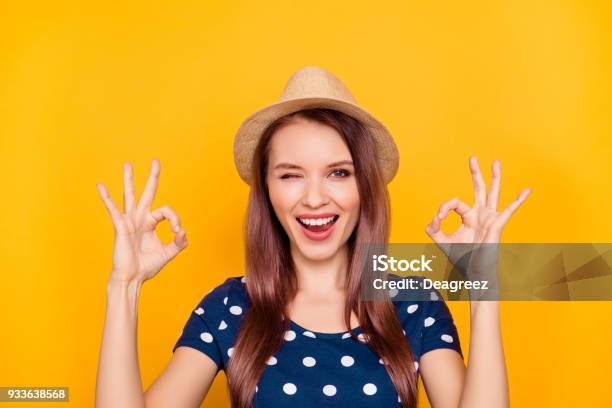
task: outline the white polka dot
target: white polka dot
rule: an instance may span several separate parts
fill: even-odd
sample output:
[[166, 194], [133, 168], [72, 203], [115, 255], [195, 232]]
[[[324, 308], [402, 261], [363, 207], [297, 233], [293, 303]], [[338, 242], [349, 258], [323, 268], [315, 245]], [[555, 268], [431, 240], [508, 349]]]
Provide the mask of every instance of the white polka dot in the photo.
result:
[[209, 343], [211, 343], [213, 340], [213, 336], [208, 332], [202, 332], [200, 336], [203, 341]]
[[350, 356], [346, 355], [341, 358], [341, 364], [345, 367], [349, 367], [353, 365], [354, 363], [354, 359]]
[[361, 334], [357, 335], [358, 340], [363, 343], [366, 343], [369, 339], [366, 334], [360, 333]]
[[312, 357], [308, 356], [309, 357], [304, 357], [302, 361], [304, 366], [308, 367], [312, 367], [316, 364], [316, 360]]
[[435, 301], [439, 299], [439, 298], [435, 292], [431, 292], [430, 299], [431, 297], [431, 300]]
[[427, 317], [424, 321], [424, 327], [428, 327], [432, 325], [435, 321], [436, 320], [432, 317]]
[[397, 290], [399, 289], [393, 288], [389, 290], [389, 296], [391, 297], [395, 297], [398, 293], [399, 291]]
[[441, 337], [442, 340], [448, 343], [452, 343], [453, 341], [453, 337], [447, 334], [442, 334]]
[[384, 365], [385, 364], [382, 358], [379, 358], [379, 363]]
[[229, 310], [230, 312], [231, 313], [235, 315], [240, 315], [242, 312], [242, 308], [239, 306], [231, 306]]
[[256, 394], [258, 391], [258, 387], [256, 384]]
[[419, 363], [416, 361], [414, 361], [414, 366], [416, 372], [419, 368]]
[[227, 350], [227, 354], [230, 358], [232, 356], [234, 349], [235, 348], [231, 347]]
[[401, 402], [401, 399], [399, 395], [398, 396], [398, 400], [397, 398], [398, 402]]
[[303, 335], [313, 338], [316, 338], [316, 335], [310, 331], [306, 331], [302, 333], [304, 334]]
[[245, 283], [247, 279], [246, 275], [242, 277], [241, 280], [242, 283]]
[[288, 341], [292, 341], [296, 338], [296, 334], [293, 330], [289, 330], [285, 332], [284, 339]]
[[413, 304], [409, 306], [408, 305], [407, 312], [410, 314], [414, 313], [418, 308], [418, 304]]
[[325, 385], [323, 388], [323, 393], [327, 396], [333, 396], [335, 395], [337, 391], [335, 386], [331, 385]]
[[274, 365], [278, 362], [277, 361], [276, 357], [272, 356], [267, 360], [266, 364], [270, 365]]
[[226, 306], [227, 305], [228, 297], [226, 297], [228, 296], [224, 297], [223, 302]]
[[371, 383], [368, 383], [363, 386], [363, 392], [367, 395], [373, 395], [377, 392], [377, 388], [375, 385]]
[[228, 327], [225, 321], [223, 319], [220, 323], [220, 324], [218, 328], [219, 330], [223, 330], [227, 328]]
[[350, 333], [348, 332], [342, 335], [342, 339], [345, 339], [351, 337]]
[[405, 337], [406, 334], [405, 330], [402, 330], [402, 331]]
[[200, 315], [204, 314], [204, 309], [202, 307], [198, 307], [195, 311], [196, 314]]
[[292, 383], [285, 383], [283, 386], [283, 390], [286, 394], [291, 395], [295, 394], [297, 390], [297, 387]]

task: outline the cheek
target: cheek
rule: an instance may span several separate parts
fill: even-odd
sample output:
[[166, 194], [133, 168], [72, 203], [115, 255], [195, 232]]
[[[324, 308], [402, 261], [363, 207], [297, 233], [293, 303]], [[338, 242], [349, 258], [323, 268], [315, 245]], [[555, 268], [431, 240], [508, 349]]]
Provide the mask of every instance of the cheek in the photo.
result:
[[299, 200], [299, 194], [296, 194], [296, 187], [281, 185], [275, 182], [268, 183], [268, 191], [271, 203], [278, 217], [282, 218], [283, 214], [291, 210], [296, 205], [296, 200]]
[[341, 189], [337, 191], [338, 195], [337, 195], [339, 203], [346, 211], [359, 211], [360, 199], [356, 184], [352, 183], [348, 184]]
[[360, 198], [356, 184], [348, 184], [334, 190], [334, 199], [336, 202], [345, 212], [349, 213], [348, 221], [349, 225], [354, 225], [359, 218], [360, 208]]

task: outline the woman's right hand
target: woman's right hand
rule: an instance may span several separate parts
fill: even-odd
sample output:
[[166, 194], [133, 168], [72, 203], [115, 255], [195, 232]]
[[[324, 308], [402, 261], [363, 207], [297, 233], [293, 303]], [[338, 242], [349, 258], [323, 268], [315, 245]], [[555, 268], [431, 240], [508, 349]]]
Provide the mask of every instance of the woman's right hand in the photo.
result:
[[[135, 204], [132, 167], [130, 163], [124, 163], [124, 214], [118, 210], [103, 184], [97, 183], [98, 190], [111, 218], [115, 233], [112, 269], [110, 276], [110, 281], [135, 282], [141, 283], [155, 276], [161, 269], [165, 265], [187, 246], [186, 231], [181, 227], [178, 215], [168, 206], [163, 206], [150, 212], [157, 187], [160, 170], [160, 162], [155, 158], [151, 164], [150, 174], [144, 191], [138, 203]], [[157, 224], [167, 218], [175, 235], [174, 240], [170, 244], [165, 244], [160, 241], [155, 232]]]

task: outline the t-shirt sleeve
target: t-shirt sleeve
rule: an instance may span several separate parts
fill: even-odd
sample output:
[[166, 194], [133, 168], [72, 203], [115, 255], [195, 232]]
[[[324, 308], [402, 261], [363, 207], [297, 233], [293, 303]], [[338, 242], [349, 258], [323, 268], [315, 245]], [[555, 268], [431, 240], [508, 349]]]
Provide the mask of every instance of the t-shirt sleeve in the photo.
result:
[[433, 298], [439, 299], [435, 300], [424, 301], [424, 309], [422, 327], [421, 331], [422, 335], [422, 342], [420, 356], [431, 350], [442, 348], [447, 348], [455, 350], [463, 357], [463, 355], [457, 329], [450, 311], [446, 303], [438, 291], [434, 290]]
[[216, 316], [219, 315], [219, 304], [223, 305], [222, 301], [218, 300], [220, 290], [217, 288], [207, 294], [192, 310], [180, 336], [173, 348], [173, 352], [180, 346], [187, 346], [198, 350], [212, 359], [217, 364], [217, 373], [222, 367], [222, 363], [221, 350], [218, 339], [218, 331], [216, 325], [212, 323], [217, 321]]

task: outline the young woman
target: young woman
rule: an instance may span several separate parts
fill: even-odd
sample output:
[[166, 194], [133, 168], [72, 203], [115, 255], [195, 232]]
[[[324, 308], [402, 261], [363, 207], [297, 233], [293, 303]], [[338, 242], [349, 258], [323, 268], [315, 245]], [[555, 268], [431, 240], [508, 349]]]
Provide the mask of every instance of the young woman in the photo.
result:
[[[231, 277], [207, 293], [191, 312], [168, 366], [143, 395], [136, 348], [137, 305], [142, 282], [153, 277], [188, 244], [178, 215], [167, 205], [150, 212], [159, 176], [159, 162], [154, 159], [145, 191], [136, 205], [130, 164], [125, 165], [124, 214], [118, 210], [102, 184], [97, 186], [111, 216], [116, 232], [113, 267], [107, 287], [107, 310], [98, 373], [96, 400], [97, 407], [196, 407], [202, 402], [218, 370], [226, 371], [232, 407], [343, 407], [358, 404], [363, 407], [416, 407], [418, 377], [420, 373], [432, 407], [508, 407], [508, 393], [499, 322], [499, 307], [497, 301], [471, 301], [470, 358], [466, 369], [454, 321], [444, 301], [360, 301], [360, 249], [363, 244], [388, 242], [389, 206], [386, 185], [398, 169], [393, 145], [367, 114], [338, 100], [344, 85], [326, 71], [312, 66], [297, 72], [303, 74], [301, 82], [293, 76], [278, 104], [256, 112], [240, 129], [235, 146], [235, 159], [240, 176], [251, 185], [246, 222], [246, 274]], [[491, 187], [488, 195], [475, 157], [469, 158], [474, 185], [475, 206], [471, 208], [456, 198], [442, 204], [426, 231], [437, 244], [499, 242], [503, 225], [529, 194], [528, 188], [505, 210], [497, 212], [500, 175], [499, 161], [493, 162]], [[163, 246], [154, 233], [157, 223], [167, 218], [177, 235], [172, 243]], [[440, 230], [440, 223], [452, 209], [462, 217], [463, 225], [449, 237]], [[315, 93], [303, 96], [303, 91], [317, 88]], [[245, 126], [247, 122], [259, 126], [259, 130]]]

